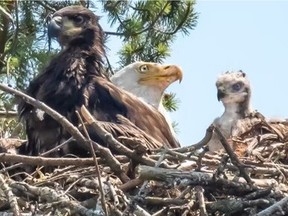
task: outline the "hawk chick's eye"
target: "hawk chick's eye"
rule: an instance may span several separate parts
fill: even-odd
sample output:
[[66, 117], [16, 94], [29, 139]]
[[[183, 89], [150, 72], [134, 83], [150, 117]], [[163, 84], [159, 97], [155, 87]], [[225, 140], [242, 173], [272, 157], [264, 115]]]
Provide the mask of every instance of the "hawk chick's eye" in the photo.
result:
[[239, 83], [236, 83], [232, 85], [232, 89], [235, 91], [239, 91], [242, 87], [242, 83], [238, 82]]
[[140, 66], [139, 70], [140, 68], [140, 72], [145, 72], [149, 70], [149, 69], [147, 65], [144, 65]]
[[74, 22], [78, 24], [79, 24], [83, 23], [84, 19], [82, 16], [74, 16], [73, 19]]

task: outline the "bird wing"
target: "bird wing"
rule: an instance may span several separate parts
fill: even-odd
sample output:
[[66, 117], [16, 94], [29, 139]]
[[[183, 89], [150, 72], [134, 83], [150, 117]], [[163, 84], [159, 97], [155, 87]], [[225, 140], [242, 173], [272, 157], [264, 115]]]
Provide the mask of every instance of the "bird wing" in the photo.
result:
[[[97, 120], [108, 122], [113, 122], [110, 126], [119, 133], [113, 134], [117, 136], [122, 135], [129, 134], [133, 137], [133, 130], [145, 137], [149, 134], [149, 136], [153, 137], [157, 142], [156, 146], [154, 141], [151, 147], [165, 146], [169, 148], [174, 148], [180, 146], [178, 142], [174, 137], [165, 119], [161, 113], [153, 107], [140, 100], [135, 96], [119, 88], [109, 81], [100, 77], [94, 77], [85, 90], [84, 94], [86, 99], [87, 99], [86, 104], [89, 110]], [[129, 124], [121, 119], [119, 119], [119, 114], [129, 120]], [[117, 130], [115, 124], [119, 124]], [[143, 132], [147, 133], [146, 135]]]

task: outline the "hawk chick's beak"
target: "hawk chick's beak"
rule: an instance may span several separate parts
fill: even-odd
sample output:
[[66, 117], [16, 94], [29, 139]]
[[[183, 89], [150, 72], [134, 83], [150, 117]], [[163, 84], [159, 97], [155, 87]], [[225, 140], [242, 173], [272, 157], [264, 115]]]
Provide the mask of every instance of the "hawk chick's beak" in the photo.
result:
[[218, 89], [217, 93], [217, 97], [218, 101], [219, 101], [225, 97], [225, 92], [223, 90], [219, 89]]

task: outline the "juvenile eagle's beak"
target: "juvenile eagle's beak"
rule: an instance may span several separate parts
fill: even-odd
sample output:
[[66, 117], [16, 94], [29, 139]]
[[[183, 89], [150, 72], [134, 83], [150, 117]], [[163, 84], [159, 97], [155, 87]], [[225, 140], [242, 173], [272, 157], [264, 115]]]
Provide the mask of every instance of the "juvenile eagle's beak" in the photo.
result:
[[52, 18], [48, 24], [48, 37], [49, 39], [54, 38], [58, 38], [59, 35], [61, 31], [62, 21], [62, 17], [60, 16], [56, 16]]
[[51, 38], [56, 38], [61, 46], [62, 48], [72, 39], [80, 34], [82, 30], [81, 26], [75, 26], [74, 22], [72, 20], [65, 16], [63, 17], [59, 15], [54, 15], [50, 21], [48, 25], [48, 34], [49, 44], [51, 40]]
[[179, 67], [175, 65], [166, 65], [162, 66], [162, 65], [151, 64], [147, 64], [148, 70], [142, 73], [141, 72], [140, 78], [138, 82], [141, 84], [152, 85], [163, 85], [163, 87], [167, 87], [172, 83], [178, 80], [181, 82], [183, 77], [183, 73], [180, 67]]
[[49, 51], [51, 48], [51, 42], [52, 38], [58, 38], [58, 37], [60, 34], [62, 22], [62, 17], [60, 16], [54, 16], [56, 17], [51, 17], [53, 18], [49, 21], [48, 26], [48, 41]]

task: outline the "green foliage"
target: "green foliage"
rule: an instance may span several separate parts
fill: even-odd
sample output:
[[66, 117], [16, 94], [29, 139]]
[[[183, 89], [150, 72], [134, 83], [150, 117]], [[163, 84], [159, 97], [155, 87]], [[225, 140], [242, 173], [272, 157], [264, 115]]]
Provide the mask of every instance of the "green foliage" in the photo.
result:
[[176, 98], [176, 94], [174, 93], [165, 93], [163, 98], [162, 101], [163, 105], [168, 112], [172, 112], [177, 110], [178, 108], [178, 106], [180, 101]]
[[[165, 93], [162, 99], [162, 103], [167, 112], [173, 112], [177, 110], [179, 106], [180, 100], [176, 98], [176, 94], [174, 93]], [[179, 132], [178, 125], [178, 123], [174, 121], [172, 122], [172, 126], [176, 134]]]
[[[118, 66], [113, 65], [114, 68], [119, 68], [132, 62], [138, 60], [157, 62], [162, 62], [170, 53], [169, 47], [175, 38], [180, 34], [185, 35], [196, 26], [197, 15], [194, 11], [194, 1], [185, 0], [179, 1], [163, 0], [149, 1], [137, 0], [133, 1], [123, 0], [119, 1], [113, 0], [92, 1], [82, 0], [74, 1], [70, 0], [62, 1], [24, 1], [9, 0], [0, 2], [0, 82], [5, 83], [22, 90], [26, 87], [31, 79], [36, 76], [38, 72], [42, 70], [53, 55], [59, 51], [58, 49], [53, 49], [49, 53], [46, 32], [46, 19], [48, 15], [63, 7], [74, 4], [80, 4], [91, 9], [96, 12], [102, 11], [107, 17], [111, 27], [118, 30], [116, 32], [106, 31], [106, 35], [111, 38], [116, 37], [120, 38], [123, 42], [123, 46], [118, 53], [120, 61]], [[7, 110], [15, 110], [15, 98], [0, 91], [0, 111]], [[16, 122], [8, 122], [4, 119], [0, 124], [1, 133], [0, 137], [11, 133], [16, 126]], [[177, 102], [172, 99], [165, 103], [169, 110], [173, 110], [177, 109]]]
[[171, 44], [179, 32], [187, 35], [190, 30], [194, 28], [196, 24], [197, 14], [193, 11], [194, 1], [175, 1], [160, 0], [156, 1], [104, 1], [104, 11], [107, 12], [111, 25], [118, 25], [116, 35], [122, 39], [124, 43], [123, 48], [119, 51], [121, 67], [134, 61], [139, 60], [147, 61], [162, 62], [164, 58], [170, 55], [169, 45]]

